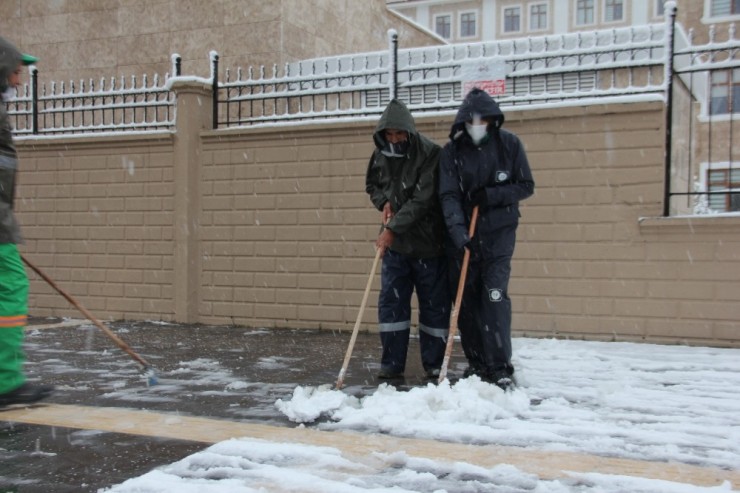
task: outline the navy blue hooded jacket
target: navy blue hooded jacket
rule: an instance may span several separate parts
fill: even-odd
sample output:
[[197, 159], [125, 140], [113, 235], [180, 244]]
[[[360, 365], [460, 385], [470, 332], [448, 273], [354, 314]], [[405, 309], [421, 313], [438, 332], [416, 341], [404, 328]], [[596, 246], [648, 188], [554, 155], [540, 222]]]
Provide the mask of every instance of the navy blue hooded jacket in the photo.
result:
[[[484, 190], [486, 207], [479, 208], [478, 233], [484, 246], [487, 239], [496, 237], [496, 232], [504, 228], [517, 228], [519, 215], [518, 203], [534, 193], [534, 181], [522, 143], [517, 136], [501, 128], [505, 118], [496, 102], [485, 91], [475, 88], [465, 98], [451, 127], [450, 140], [443, 149], [440, 159], [439, 193], [446, 224], [451, 240], [458, 249], [469, 243], [468, 227], [473, 207], [470, 199], [480, 190]], [[487, 129], [489, 136], [476, 146], [465, 129], [465, 124], [476, 116], [492, 120]]]

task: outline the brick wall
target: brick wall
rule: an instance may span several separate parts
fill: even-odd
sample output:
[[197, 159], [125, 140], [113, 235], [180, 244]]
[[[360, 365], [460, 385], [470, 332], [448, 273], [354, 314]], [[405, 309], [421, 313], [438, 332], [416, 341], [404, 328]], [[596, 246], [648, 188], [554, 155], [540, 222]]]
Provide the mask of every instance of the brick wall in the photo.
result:
[[[208, 103], [181, 106], [178, 98], [178, 133], [146, 136], [21, 140], [21, 186], [18, 206], [27, 241], [24, 252], [100, 318], [155, 319], [265, 327], [352, 329], [372, 263], [379, 216], [364, 193], [364, 179], [375, 121], [313, 124], [258, 129], [204, 130], [204, 125], [182, 128], [179, 121]], [[525, 144], [537, 183], [535, 196], [524, 202], [511, 283], [515, 335], [548, 336], [740, 346], [740, 217], [661, 218], [663, 186], [663, 106], [659, 103], [636, 103], [526, 111], [508, 110], [506, 128], [518, 134]], [[32, 274], [31, 312], [35, 315], [79, 315]], [[417, 118], [418, 128], [438, 142], [445, 142], [452, 116]], [[363, 330], [375, 330], [378, 279], [363, 318]]]
[[[169, 318], [172, 311], [173, 188], [172, 165], [173, 136], [169, 134], [72, 139], [34, 139], [20, 142], [21, 167], [17, 203], [26, 244], [21, 248], [30, 260], [85, 306], [101, 317], [122, 318]], [[41, 282], [33, 282], [29, 309], [33, 315], [51, 314], [79, 316], [60, 295]]]

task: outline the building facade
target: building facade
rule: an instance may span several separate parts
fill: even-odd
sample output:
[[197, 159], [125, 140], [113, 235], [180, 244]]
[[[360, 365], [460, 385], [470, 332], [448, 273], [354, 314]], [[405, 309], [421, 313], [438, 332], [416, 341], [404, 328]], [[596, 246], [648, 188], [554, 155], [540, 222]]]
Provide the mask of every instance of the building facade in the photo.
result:
[[11, 40], [21, 49], [38, 57], [41, 81], [99, 81], [101, 77], [125, 77], [172, 73], [171, 55], [180, 54], [183, 74], [207, 77], [209, 73], [209, 52], [219, 53], [221, 68], [281, 67], [286, 63], [309, 58], [385, 49], [388, 45], [387, 31], [393, 27], [411, 47], [439, 43], [437, 38], [388, 11], [383, 0], [329, 2], [321, 0], [171, 0], [0, 0], [0, 35]]
[[[436, 0], [385, 0], [388, 7], [451, 43], [486, 41], [623, 27], [659, 22], [664, 18], [664, 0]], [[696, 31], [699, 40], [706, 39], [710, 25], [725, 24], [740, 21], [740, 2], [729, 0], [675, 0], [678, 7], [677, 17], [681, 24]]]

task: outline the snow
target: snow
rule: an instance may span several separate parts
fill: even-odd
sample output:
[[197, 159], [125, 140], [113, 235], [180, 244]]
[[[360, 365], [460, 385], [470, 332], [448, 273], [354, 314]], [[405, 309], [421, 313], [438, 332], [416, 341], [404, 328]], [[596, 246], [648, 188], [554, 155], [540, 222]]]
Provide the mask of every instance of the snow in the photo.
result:
[[[659, 462], [674, 466], [714, 468], [737, 472], [740, 467], [740, 350], [732, 349], [627, 343], [518, 338], [513, 341], [519, 387], [507, 393], [474, 377], [402, 390], [383, 383], [373, 393], [358, 397], [326, 386], [294, 388], [291, 396], [275, 401], [275, 409], [300, 426], [346, 434], [349, 442], [355, 434], [393, 436], [462, 444], [489, 445], [560, 454]], [[220, 493], [291, 491], [350, 493], [357, 492], [599, 492], [691, 493], [737, 491], [740, 485], [726, 482], [710, 486], [632, 476], [591, 472], [566, 472], [559, 478], [540, 477], [512, 464], [501, 463], [491, 468], [465, 462], [465, 458], [433, 459], [417, 456], [405, 450], [378, 452], [364, 458], [344, 456], [339, 448], [234, 437], [183, 459], [103, 491], [119, 493], [189, 492]], [[187, 363], [189, 367], [206, 369], [211, 366], [207, 359]], [[266, 365], [281, 363], [278, 358], [264, 358]]]

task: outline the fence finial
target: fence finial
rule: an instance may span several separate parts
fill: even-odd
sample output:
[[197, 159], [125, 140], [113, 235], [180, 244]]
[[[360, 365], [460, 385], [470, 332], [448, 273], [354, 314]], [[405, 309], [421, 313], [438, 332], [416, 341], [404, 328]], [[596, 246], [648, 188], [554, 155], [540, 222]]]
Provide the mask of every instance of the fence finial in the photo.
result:
[[390, 99], [396, 99], [397, 95], [398, 82], [397, 78], [398, 66], [397, 59], [398, 61], [398, 33], [393, 29], [388, 29], [390, 59], [389, 68], [390, 72], [389, 76], [390, 88]]
[[181, 74], [181, 57], [178, 53], [173, 53], [171, 56], [171, 65], [172, 63], [171, 73], [176, 77], [180, 76]]
[[210, 78], [212, 81], [217, 79], [216, 71], [218, 66], [218, 62], [219, 56], [215, 50], [211, 50], [209, 53], [210, 71]]

